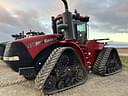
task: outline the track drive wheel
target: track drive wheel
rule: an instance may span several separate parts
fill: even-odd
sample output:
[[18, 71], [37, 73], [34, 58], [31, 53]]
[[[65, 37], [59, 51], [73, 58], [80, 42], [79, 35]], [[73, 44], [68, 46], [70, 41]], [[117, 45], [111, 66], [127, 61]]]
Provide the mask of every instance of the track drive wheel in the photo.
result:
[[117, 51], [115, 48], [104, 48], [99, 54], [99, 56], [98, 56], [96, 61], [94, 65], [92, 70], [93, 72], [94, 73], [99, 75], [106, 76], [114, 74], [120, 72], [122, 68], [122, 64]]

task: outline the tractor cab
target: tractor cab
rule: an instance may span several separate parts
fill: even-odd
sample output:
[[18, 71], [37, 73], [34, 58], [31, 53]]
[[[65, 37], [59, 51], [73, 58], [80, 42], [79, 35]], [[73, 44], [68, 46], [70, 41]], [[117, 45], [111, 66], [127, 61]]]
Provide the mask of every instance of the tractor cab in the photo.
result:
[[[78, 19], [74, 19], [73, 21], [73, 25], [75, 34], [76, 40], [80, 42], [78, 43], [84, 43], [87, 39], [87, 34], [88, 26], [87, 22], [89, 21], [84, 21], [83, 19], [83, 21]], [[79, 17], [81, 18], [85, 18], [89, 20], [89, 17]]]
[[75, 40], [79, 42], [80, 43], [84, 43], [87, 39], [87, 28], [88, 30], [87, 25], [88, 27], [87, 23], [89, 22], [89, 17], [87, 16], [80, 16], [80, 12], [79, 14], [76, 9], [73, 15], [70, 11], [69, 13], [67, 2], [64, 2], [65, 8], [65, 12], [59, 15], [55, 18], [56, 17], [52, 16], [52, 25], [53, 33], [56, 34], [61, 34], [63, 35], [65, 40]]

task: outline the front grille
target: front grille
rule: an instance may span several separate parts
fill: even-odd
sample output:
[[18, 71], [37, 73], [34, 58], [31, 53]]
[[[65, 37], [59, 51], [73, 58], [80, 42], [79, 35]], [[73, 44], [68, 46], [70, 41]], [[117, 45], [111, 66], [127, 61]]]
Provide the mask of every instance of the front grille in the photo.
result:
[[[21, 42], [13, 42], [11, 43], [7, 43], [7, 44], [4, 55], [5, 59], [9, 59], [10, 60], [5, 60], [5, 62], [11, 66], [14, 70], [18, 71], [19, 68], [26, 67], [32, 67], [33, 65], [33, 60], [30, 54], [26, 48], [26, 46]], [[14, 56], [18, 57], [19, 60], [14, 61], [13, 59], [12, 61], [12, 57], [16, 57]]]

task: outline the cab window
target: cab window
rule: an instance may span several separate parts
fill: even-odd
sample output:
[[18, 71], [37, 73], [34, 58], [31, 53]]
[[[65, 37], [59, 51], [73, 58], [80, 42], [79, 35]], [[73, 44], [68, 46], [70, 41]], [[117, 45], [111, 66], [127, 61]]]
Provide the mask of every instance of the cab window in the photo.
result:
[[77, 22], [76, 27], [77, 38], [80, 43], [83, 43], [86, 39], [87, 41], [87, 23], [85, 22]]

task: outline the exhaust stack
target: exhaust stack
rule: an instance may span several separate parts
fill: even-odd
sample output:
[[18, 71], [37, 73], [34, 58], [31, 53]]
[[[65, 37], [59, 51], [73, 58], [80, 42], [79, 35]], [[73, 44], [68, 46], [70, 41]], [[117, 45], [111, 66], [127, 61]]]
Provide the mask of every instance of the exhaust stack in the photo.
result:
[[62, 0], [64, 4], [65, 8], [65, 12], [68, 11], [68, 4], [66, 0]]
[[62, 15], [63, 19], [63, 24], [61, 25], [65, 26], [64, 29], [65, 30], [64, 35], [65, 39], [69, 40], [76, 39], [75, 37], [74, 28], [73, 30], [74, 26], [73, 28], [72, 16], [73, 17], [71, 12], [69, 12], [67, 0], [62, 0], [62, 2], [63, 2], [65, 7], [65, 11]]

